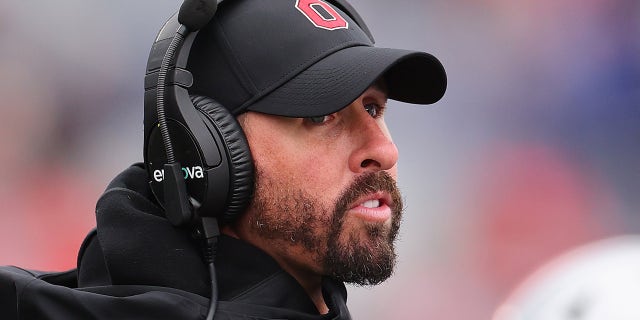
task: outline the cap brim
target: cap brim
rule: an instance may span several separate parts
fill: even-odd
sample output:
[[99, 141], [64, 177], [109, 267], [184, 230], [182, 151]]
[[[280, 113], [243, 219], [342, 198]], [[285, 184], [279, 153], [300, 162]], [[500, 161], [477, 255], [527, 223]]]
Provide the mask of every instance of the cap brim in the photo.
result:
[[428, 53], [396, 49], [361, 46], [355, 46], [340, 50], [320, 60], [259, 100], [247, 107], [248, 110], [277, 115], [292, 117], [310, 117], [331, 114], [349, 105], [380, 77], [384, 78], [390, 99], [416, 104], [431, 104], [439, 100], [445, 93], [447, 81], [443, 66], [436, 58]]

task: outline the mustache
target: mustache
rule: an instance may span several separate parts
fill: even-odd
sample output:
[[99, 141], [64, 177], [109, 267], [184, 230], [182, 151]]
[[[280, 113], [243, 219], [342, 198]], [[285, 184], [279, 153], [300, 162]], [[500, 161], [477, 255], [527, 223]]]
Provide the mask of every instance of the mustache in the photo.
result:
[[351, 204], [359, 198], [368, 194], [379, 192], [385, 192], [391, 194], [392, 203], [388, 204], [391, 208], [394, 215], [402, 211], [403, 204], [400, 192], [397, 186], [396, 180], [388, 173], [384, 171], [379, 171], [375, 172], [370, 172], [357, 177], [341, 194], [336, 202], [335, 211], [340, 217], [335, 217], [341, 220]]

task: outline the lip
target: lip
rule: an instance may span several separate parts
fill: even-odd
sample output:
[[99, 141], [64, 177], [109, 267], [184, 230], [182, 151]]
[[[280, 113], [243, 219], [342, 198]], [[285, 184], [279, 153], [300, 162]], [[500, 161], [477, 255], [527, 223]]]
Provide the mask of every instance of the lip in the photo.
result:
[[[385, 192], [376, 192], [359, 198], [355, 201], [349, 210], [349, 212], [363, 220], [373, 222], [385, 222], [391, 218], [391, 207], [392, 203], [391, 196]], [[370, 200], [379, 200], [379, 206], [375, 208], [370, 208], [362, 206], [363, 203]]]

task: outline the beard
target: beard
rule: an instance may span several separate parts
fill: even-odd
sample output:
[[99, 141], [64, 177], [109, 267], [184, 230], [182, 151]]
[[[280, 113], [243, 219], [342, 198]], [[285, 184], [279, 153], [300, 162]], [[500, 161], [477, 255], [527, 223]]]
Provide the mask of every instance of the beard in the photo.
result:
[[[257, 169], [255, 192], [255, 196], [251, 205], [253, 214], [249, 219], [250, 225], [260, 237], [274, 241], [274, 245], [300, 246], [308, 253], [313, 255], [313, 261], [318, 261], [318, 267], [322, 274], [343, 282], [361, 285], [374, 285], [383, 282], [392, 275], [396, 261], [395, 244], [402, 216], [403, 207], [401, 196], [394, 179], [387, 173], [382, 171], [363, 174], [345, 188], [332, 206], [325, 206], [315, 197], [299, 189], [294, 189], [282, 182], [276, 181]], [[390, 205], [392, 214], [390, 224], [367, 222], [355, 225], [348, 230], [345, 225], [346, 214], [352, 204], [362, 196], [383, 190], [391, 195], [392, 201]]]

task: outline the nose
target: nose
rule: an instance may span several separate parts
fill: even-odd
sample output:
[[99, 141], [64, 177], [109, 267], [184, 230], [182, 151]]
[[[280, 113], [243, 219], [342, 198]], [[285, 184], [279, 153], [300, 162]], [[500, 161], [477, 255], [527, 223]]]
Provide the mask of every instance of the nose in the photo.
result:
[[362, 173], [372, 171], [388, 170], [392, 168], [397, 164], [398, 158], [398, 150], [389, 133], [383, 119], [374, 119], [365, 112], [365, 115], [359, 119], [358, 125], [354, 126], [355, 143], [355, 147], [349, 160], [349, 166], [352, 171], [356, 173]]

